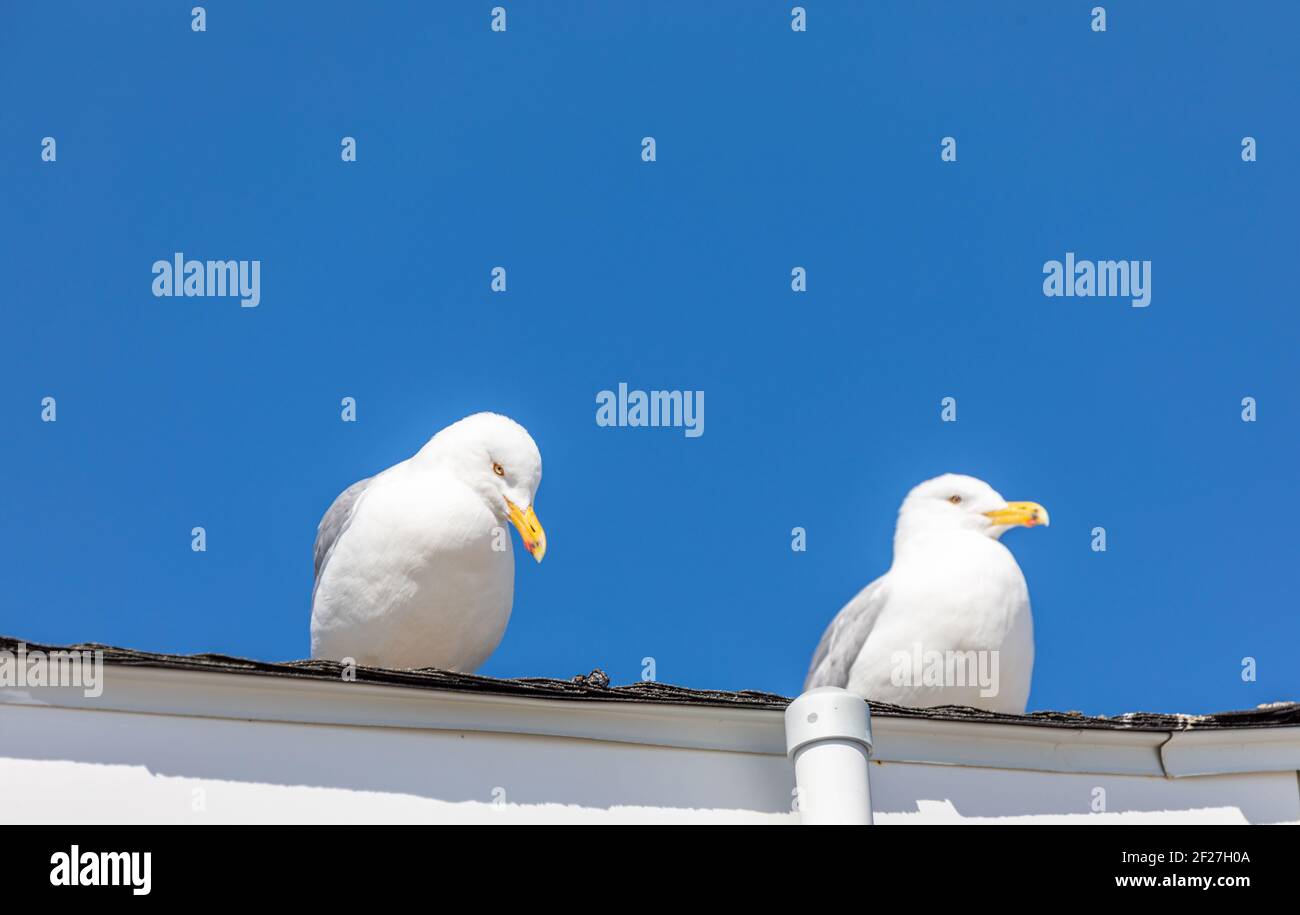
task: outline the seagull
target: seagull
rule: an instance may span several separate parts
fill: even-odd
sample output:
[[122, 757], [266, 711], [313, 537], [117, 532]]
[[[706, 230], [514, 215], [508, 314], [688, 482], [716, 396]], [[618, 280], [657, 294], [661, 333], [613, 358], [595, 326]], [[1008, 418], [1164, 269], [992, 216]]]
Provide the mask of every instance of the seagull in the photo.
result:
[[969, 475], [945, 474], [914, 487], [899, 509], [891, 568], [850, 600], [827, 627], [813, 655], [804, 689], [837, 685], [870, 700], [915, 707], [962, 705], [996, 712], [1023, 714], [1027, 705], [1034, 655], [1033, 628], [1027, 584], [1015, 557], [998, 539], [1013, 526], [1048, 526], [1048, 511], [1035, 502], [1008, 502], [988, 484]]
[[514, 525], [529, 553], [540, 563], [546, 553], [546, 536], [532, 505], [543, 473], [540, 453], [530, 434], [512, 419], [493, 413], [478, 413], [442, 429], [412, 457], [351, 486], [336, 498], [320, 522], [314, 549], [315, 578], [311, 624], [312, 657], [390, 668], [433, 667], [456, 672], [473, 672], [491, 655], [503, 637], [513, 606], [514, 560], [506, 521]]

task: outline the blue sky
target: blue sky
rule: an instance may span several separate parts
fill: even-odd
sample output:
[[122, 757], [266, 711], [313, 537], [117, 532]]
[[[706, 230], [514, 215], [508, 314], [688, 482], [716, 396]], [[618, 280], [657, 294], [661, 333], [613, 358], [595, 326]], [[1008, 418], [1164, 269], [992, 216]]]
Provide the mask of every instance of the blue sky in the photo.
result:
[[[808, 32], [791, 32], [787, 3], [616, 3], [508, 2], [508, 32], [489, 30], [489, 3], [208, 3], [207, 32], [191, 32], [188, 2], [7, 4], [0, 18], [0, 74], [10, 91], [0, 123], [0, 414], [3, 418], [0, 633], [49, 642], [98, 641], [144, 649], [285, 659], [307, 656], [312, 544], [319, 516], [343, 487], [409, 455], [444, 424], [482, 409], [510, 414], [532, 431], [546, 462], [537, 508], [550, 542], [540, 567], [518, 549], [514, 618], [486, 674], [567, 677], [600, 666], [625, 683], [653, 656], [660, 681], [796, 694], [820, 631], [849, 596], [888, 567], [897, 504], [913, 484], [949, 469], [1050, 508], [1052, 528], [1008, 533], [1033, 595], [1038, 653], [1030, 708], [1206, 712], [1300, 695], [1300, 616], [1295, 595], [1297, 464], [1295, 233], [1299, 8], [1292, 4], [1109, 3], [1106, 33], [1089, 29], [1089, 3], [808, 3]], [[243, 310], [233, 298], [154, 298], [150, 265], [174, 254], [261, 260], [261, 305]], [[595, 394], [618, 385], [705, 391], [706, 433], [596, 426]], [[1042, 265], [1065, 256], [1152, 261], [1152, 302], [1043, 296]], [[341, 397], [357, 398], [359, 422], [340, 422]], [[942, 397], [958, 398], [958, 422], [940, 422]], [[941, 137], [957, 138], [958, 161], [940, 162]], [[508, 292], [489, 291], [495, 265], [508, 268]], [[807, 293], [790, 291], [793, 266], [808, 269]], [[341, 137], [357, 138], [357, 162], [340, 161]], [[1241, 161], [1241, 137], [1257, 138], [1258, 162]], [[1258, 422], [1240, 421], [1244, 396], [1257, 398]], [[641, 161], [641, 137], [656, 137], [657, 162]], [[807, 552], [791, 551], [791, 527], [807, 529]], [[57, 398], [57, 423], [39, 420], [45, 396]], [[193, 526], [207, 528], [207, 552], [190, 550]], [[57, 139], [57, 161], [40, 161], [44, 136]], [[1096, 525], [1108, 530], [1105, 554], [1089, 545]], [[1240, 678], [1245, 656], [1258, 662], [1257, 683]]]

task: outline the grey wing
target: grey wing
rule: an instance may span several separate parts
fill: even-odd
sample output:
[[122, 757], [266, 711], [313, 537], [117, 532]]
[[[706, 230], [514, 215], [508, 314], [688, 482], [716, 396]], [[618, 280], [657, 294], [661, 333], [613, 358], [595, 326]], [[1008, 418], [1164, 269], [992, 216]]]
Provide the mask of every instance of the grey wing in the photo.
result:
[[318, 531], [314, 546], [314, 560], [315, 580], [313, 588], [313, 600], [323, 572], [338, 542], [351, 523], [362, 495], [373, 478], [366, 478], [351, 485], [336, 498], [324, 515], [318, 527]]
[[882, 576], [863, 589], [841, 609], [825, 631], [814, 653], [804, 685], [805, 690], [821, 686], [847, 687], [851, 669], [885, 605], [885, 577]]

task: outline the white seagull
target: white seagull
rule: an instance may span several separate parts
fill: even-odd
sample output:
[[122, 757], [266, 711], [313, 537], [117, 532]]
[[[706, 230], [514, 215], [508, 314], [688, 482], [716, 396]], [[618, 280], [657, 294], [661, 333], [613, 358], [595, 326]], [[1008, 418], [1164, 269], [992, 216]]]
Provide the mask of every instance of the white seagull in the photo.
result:
[[416, 455], [346, 489], [333, 503], [320, 522], [314, 551], [315, 571], [311, 627], [312, 658], [353, 659], [359, 664], [395, 668], [432, 667], [461, 672], [475, 671], [497, 647], [507, 626], [513, 603], [514, 561], [506, 521], [517, 527], [526, 548], [539, 563], [546, 552], [546, 538], [532, 504], [542, 476], [541, 454], [529, 433], [515, 421], [497, 414], [479, 412], [438, 432]]
[[894, 558], [889, 571], [858, 593], [834, 618], [815, 649], [804, 690], [827, 685], [843, 687], [870, 700], [915, 707], [962, 705], [998, 712], [1021, 714], [1026, 710], [1034, 656], [1033, 628], [1027, 584], [1013, 554], [998, 540], [1011, 526], [1045, 526], [1050, 522], [1046, 509], [1034, 502], [1008, 502], [985, 482], [965, 475], [946, 474], [915, 486], [900, 507], [894, 540]]

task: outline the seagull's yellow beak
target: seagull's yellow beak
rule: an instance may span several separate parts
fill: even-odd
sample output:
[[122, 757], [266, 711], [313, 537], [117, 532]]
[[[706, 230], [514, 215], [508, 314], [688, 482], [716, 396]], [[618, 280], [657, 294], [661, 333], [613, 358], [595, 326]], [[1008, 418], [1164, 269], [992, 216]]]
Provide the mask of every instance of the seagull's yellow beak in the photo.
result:
[[531, 504], [526, 510], [522, 510], [507, 498], [507, 503], [510, 520], [520, 534], [525, 548], [532, 554], [536, 561], [540, 563], [545, 555], [547, 544], [545, 533]]
[[996, 526], [1024, 526], [1029, 527], [1049, 525], [1049, 516], [1047, 510], [1039, 504], [1034, 502], [1009, 502], [1004, 508], [984, 513]]

